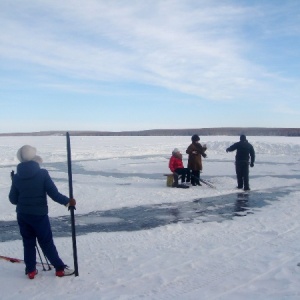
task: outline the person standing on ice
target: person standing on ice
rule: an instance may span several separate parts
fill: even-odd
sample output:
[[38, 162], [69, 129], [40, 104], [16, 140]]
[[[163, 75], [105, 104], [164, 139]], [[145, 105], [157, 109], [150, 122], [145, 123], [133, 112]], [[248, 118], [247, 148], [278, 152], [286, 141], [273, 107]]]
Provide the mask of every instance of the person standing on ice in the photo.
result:
[[17, 173], [12, 178], [12, 183], [9, 195], [9, 199], [12, 204], [16, 205], [17, 219], [21, 236], [22, 236], [24, 251], [24, 261], [26, 266], [25, 271], [29, 279], [33, 279], [37, 273], [36, 266], [36, 239], [37, 239], [43, 252], [50, 262], [56, 268], [56, 276], [61, 277], [74, 274], [74, 270], [69, 269], [64, 263], [59, 256], [53, 240], [52, 232], [49, 220], [48, 214], [47, 195], [60, 204], [67, 206], [76, 206], [76, 201], [65, 196], [60, 193], [51, 178], [47, 170], [41, 169], [39, 164], [42, 163], [42, 158], [36, 155], [36, 148], [29, 145], [25, 145], [17, 151], [17, 157], [20, 162], [17, 167]]
[[238, 185], [237, 188], [240, 189], [244, 189], [246, 191], [250, 190], [249, 183], [249, 159], [251, 159], [250, 162], [250, 167], [254, 167], [255, 157], [255, 152], [253, 146], [247, 141], [246, 137], [243, 133], [240, 137], [240, 141], [236, 143], [235, 143], [228, 148], [227, 147], [226, 152], [231, 152], [236, 150], [235, 165], [237, 180]]
[[174, 175], [174, 186], [177, 187], [178, 185], [178, 178], [180, 174], [181, 176], [181, 183], [184, 184], [186, 183], [184, 182], [190, 182], [190, 171], [188, 168], [184, 168], [184, 166], [182, 160], [182, 155], [177, 147], [172, 151], [172, 155], [170, 158], [169, 163], [169, 167], [171, 171]]
[[207, 149], [206, 145], [202, 145], [198, 142], [200, 141], [200, 137], [196, 134], [191, 137], [192, 142], [187, 149], [186, 152], [189, 155], [188, 160], [188, 167], [191, 171], [191, 184], [194, 186], [198, 185], [201, 186], [200, 181], [200, 171], [202, 171], [202, 157], [207, 157], [207, 155], [205, 152]]

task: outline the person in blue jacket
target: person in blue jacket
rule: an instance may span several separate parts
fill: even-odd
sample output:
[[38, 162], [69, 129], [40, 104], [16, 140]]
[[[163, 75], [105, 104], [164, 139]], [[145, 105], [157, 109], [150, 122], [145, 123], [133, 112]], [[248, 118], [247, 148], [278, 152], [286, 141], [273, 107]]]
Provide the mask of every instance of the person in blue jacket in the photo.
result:
[[228, 148], [227, 147], [226, 152], [231, 152], [236, 150], [235, 165], [236, 169], [237, 181], [238, 185], [237, 188], [239, 189], [243, 189], [243, 187], [245, 191], [249, 191], [250, 190], [249, 183], [249, 158], [250, 160], [250, 167], [254, 167], [255, 157], [255, 152], [253, 146], [249, 143], [244, 134], [243, 134], [241, 135], [240, 136], [240, 141], [236, 143], [235, 143]]
[[75, 199], [70, 199], [66, 196], [60, 193], [51, 178], [47, 170], [39, 167], [42, 162], [42, 158], [36, 155], [36, 148], [29, 145], [25, 145], [17, 151], [17, 157], [20, 162], [17, 167], [17, 173], [12, 176], [12, 183], [9, 195], [9, 199], [12, 204], [16, 205], [17, 220], [22, 238], [24, 251], [25, 271], [29, 279], [33, 279], [37, 273], [36, 266], [36, 240], [37, 240], [43, 252], [50, 262], [56, 269], [56, 276], [61, 277], [74, 274], [74, 271], [68, 268], [59, 256], [53, 240], [52, 232], [49, 220], [48, 214], [47, 195], [56, 202], [67, 207], [76, 205]]

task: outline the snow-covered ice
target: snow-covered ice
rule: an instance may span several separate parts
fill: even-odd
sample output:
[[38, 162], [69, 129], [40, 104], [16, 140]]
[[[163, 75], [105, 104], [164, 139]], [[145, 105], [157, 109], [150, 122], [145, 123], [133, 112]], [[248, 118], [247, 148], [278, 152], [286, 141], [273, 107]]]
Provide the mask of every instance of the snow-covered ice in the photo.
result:
[[[250, 171], [250, 201], [257, 195], [268, 194], [268, 205], [254, 208], [251, 213], [226, 219], [208, 215], [185, 222], [177, 222], [142, 230], [95, 232], [77, 236], [79, 277], [56, 278], [53, 271], [45, 272], [41, 270], [34, 280], [29, 280], [24, 274], [24, 265], [11, 263], [0, 260], [1, 272], [1, 299], [83, 299], [248, 299], [281, 299], [300, 299], [300, 269], [297, 265], [300, 260], [300, 207], [299, 203], [300, 165], [300, 139], [295, 137], [247, 137], [256, 150], [256, 164]], [[239, 137], [201, 137], [201, 143], [206, 143], [208, 147], [202, 178], [211, 180], [217, 188], [213, 189], [206, 186], [184, 189], [168, 188], [163, 173], [169, 173], [168, 160], [174, 147], [181, 149], [186, 164], [185, 150], [190, 143], [190, 137], [71, 137], [74, 195], [77, 201], [75, 216], [84, 215], [94, 212], [128, 209], [142, 206], [171, 205], [175, 207], [198, 199], [198, 203], [220, 196], [232, 196], [232, 204], [238, 202], [234, 166], [234, 153], [226, 153], [225, 148], [237, 141]], [[68, 195], [68, 190], [65, 137], [50, 136], [44, 137], [0, 137], [0, 221], [12, 221], [16, 219], [15, 208], [8, 200], [10, 185], [10, 172], [15, 169], [18, 162], [15, 154], [21, 145], [28, 144], [35, 146], [44, 161], [43, 165], [49, 172], [61, 192]], [[55, 236], [54, 240], [60, 255], [66, 263], [72, 266], [73, 262], [71, 238]], [[22, 258], [23, 254], [21, 238], [0, 243], [0, 255]], [[78, 225], [98, 223], [110, 224], [122, 223], [122, 217], [89, 215], [86, 219], [78, 219]], [[49, 200], [50, 217], [70, 216], [67, 209]]]

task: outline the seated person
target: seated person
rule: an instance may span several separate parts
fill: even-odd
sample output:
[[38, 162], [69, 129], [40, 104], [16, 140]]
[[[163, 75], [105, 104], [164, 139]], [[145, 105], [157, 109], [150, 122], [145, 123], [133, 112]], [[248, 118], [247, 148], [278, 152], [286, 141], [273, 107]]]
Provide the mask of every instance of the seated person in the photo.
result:
[[190, 171], [188, 168], [184, 168], [182, 160], [182, 155], [178, 149], [176, 148], [175, 148], [172, 153], [172, 155], [169, 161], [169, 167], [172, 172], [173, 172], [174, 176], [174, 186], [177, 186], [178, 184], [178, 176], [181, 175], [181, 183], [184, 184], [185, 184], [185, 180], [186, 182], [190, 182]]

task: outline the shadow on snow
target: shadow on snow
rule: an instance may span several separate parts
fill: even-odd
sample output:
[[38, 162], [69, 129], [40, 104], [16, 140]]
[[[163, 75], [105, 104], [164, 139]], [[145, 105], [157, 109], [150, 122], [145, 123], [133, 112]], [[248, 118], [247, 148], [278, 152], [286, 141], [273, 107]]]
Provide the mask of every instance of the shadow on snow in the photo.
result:
[[[237, 217], [242, 217], [253, 213], [266, 205], [270, 205], [271, 201], [278, 201], [281, 196], [286, 195], [291, 192], [289, 189], [265, 190], [260, 192], [252, 191], [249, 193], [239, 192], [231, 194], [207, 198], [198, 198], [191, 202], [165, 203], [154, 205], [147, 205], [132, 207], [126, 207], [104, 211], [96, 211], [83, 215], [75, 215], [76, 227], [76, 234], [81, 235], [94, 232], [139, 231], [176, 223], [184, 223], [221, 222], [225, 220], [231, 220]], [[50, 219], [52, 227], [53, 235], [57, 237], [64, 237], [71, 236], [70, 216], [64, 216]], [[21, 239], [16, 221], [0, 221], [1, 232], [0, 237], [1, 242]]]

